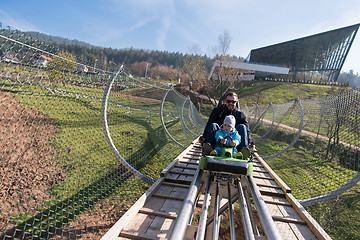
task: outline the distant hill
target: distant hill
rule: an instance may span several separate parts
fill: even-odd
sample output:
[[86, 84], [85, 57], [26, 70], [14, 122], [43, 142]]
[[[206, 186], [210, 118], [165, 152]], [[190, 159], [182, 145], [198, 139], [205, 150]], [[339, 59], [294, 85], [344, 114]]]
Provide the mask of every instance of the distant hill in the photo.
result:
[[[115, 68], [116, 65], [123, 64], [129, 66], [137, 63], [144, 62], [151, 63], [151, 67], [155, 67], [161, 65], [170, 67], [171, 66], [175, 69], [182, 69], [184, 61], [190, 55], [177, 52], [172, 52], [153, 50], [149, 50], [129, 48], [120, 49], [106, 48], [92, 45], [88, 43], [74, 39], [72, 40], [65, 38], [32, 31], [24, 32], [16, 30], [1, 29], [2, 33], [12, 38], [26, 43], [35, 47], [39, 47], [43, 50], [52, 49], [51, 52], [56, 55], [59, 51], [65, 51], [74, 55], [79, 62], [100, 68], [109, 69], [109, 67]], [[338, 78], [338, 82], [347, 83], [353, 88], [358, 89], [360, 88], [360, 78], [359, 74], [352, 71], [348, 72], [342, 72]], [[206, 56], [203, 57], [206, 63], [206, 68], [210, 71], [213, 63], [213, 59]], [[35, 41], [35, 38], [46, 44], [39, 44], [39, 41]], [[47, 45], [52, 47], [47, 49]], [[129, 67], [129, 71], [134, 68]], [[136, 75], [136, 71], [131, 73]], [[2, 55], [6, 53], [0, 53]], [[15, 47], [13, 50], [16, 51]]]
[[[149, 62], [153, 66], [159, 65], [172, 66], [175, 68], [182, 68], [184, 60], [189, 55], [178, 52], [172, 52], [153, 50], [149, 50], [130, 48], [119, 49], [107, 48], [92, 45], [88, 43], [74, 39], [73, 41], [66, 38], [54, 36], [42, 33], [31, 31], [26, 32], [16, 31], [24, 34], [26, 37], [30, 37], [55, 46], [60, 51], [66, 51], [76, 56], [77, 59], [90, 65], [94, 65], [95, 64], [100, 67], [106, 63], [112, 62], [116, 64], [125, 64], [130, 65], [136, 62]], [[213, 60], [207, 56], [203, 56], [206, 61], [208, 70], [210, 70], [212, 65]]]
[[94, 46], [88, 43], [74, 39], [75, 40], [70, 40], [66, 38], [56, 36], [52, 36], [47, 34], [33, 31], [29, 31], [27, 32], [22, 32], [27, 36], [28, 36], [39, 39], [40, 40], [46, 42], [59, 44], [63, 43], [69, 45], [74, 45], [90, 47], [94, 47]]

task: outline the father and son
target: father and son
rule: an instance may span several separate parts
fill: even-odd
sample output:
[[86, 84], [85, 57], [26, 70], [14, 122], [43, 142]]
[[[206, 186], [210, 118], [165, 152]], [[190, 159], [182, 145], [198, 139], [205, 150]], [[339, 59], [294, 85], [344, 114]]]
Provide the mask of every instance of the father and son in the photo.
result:
[[223, 103], [213, 109], [207, 123], [203, 135], [198, 139], [202, 143], [203, 153], [205, 155], [215, 155], [219, 156], [223, 145], [225, 145], [233, 147], [233, 154], [237, 159], [242, 157], [241, 151], [249, 146], [249, 143], [254, 144], [251, 142], [249, 126], [247, 119], [244, 113], [237, 108], [238, 97], [235, 92], [230, 92], [226, 94]]

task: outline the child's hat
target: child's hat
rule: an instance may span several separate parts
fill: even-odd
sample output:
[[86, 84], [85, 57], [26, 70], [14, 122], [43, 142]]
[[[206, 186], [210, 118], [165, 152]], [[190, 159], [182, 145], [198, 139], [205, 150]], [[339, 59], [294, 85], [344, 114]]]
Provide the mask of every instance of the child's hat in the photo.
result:
[[229, 115], [225, 117], [223, 124], [226, 124], [232, 127], [233, 131], [235, 129], [235, 125], [236, 121], [234, 116], [233, 115]]

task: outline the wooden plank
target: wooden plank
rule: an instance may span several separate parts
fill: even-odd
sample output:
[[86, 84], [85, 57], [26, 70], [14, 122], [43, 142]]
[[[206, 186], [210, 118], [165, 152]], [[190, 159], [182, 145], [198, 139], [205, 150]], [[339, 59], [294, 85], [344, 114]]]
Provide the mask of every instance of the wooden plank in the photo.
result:
[[269, 173], [265, 170], [263, 170], [253, 169], [253, 172], [262, 173]]
[[265, 200], [263, 201], [267, 204], [280, 205], [287, 206], [291, 207], [292, 205], [290, 203], [286, 203], [275, 201]]
[[135, 202], [132, 206], [106, 233], [101, 239], [102, 240], [111, 240], [117, 237], [128, 222], [137, 214], [139, 209], [144, 206], [146, 200], [150, 198], [153, 193], [161, 184], [164, 180], [165, 179], [161, 177], [140, 197], [138, 201]]
[[274, 196], [281, 197], [285, 197], [285, 193], [279, 193], [270, 191], [260, 190], [261, 195]]
[[279, 206], [278, 207], [279, 211], [280, 211], [282, 216], [284, 217], [296, 219], [300, 221], [300, 220], [303, 221], [300, 215], [296, 212], [292, 206], [291, 207], [283, 205]]
[[147, 235], [136, 233], [138, 232], [126, 231], [122, 231], [120, 236], [122, 237], [126, 237], [131, 239], [148, 240], [159, 240], [159, 238], [146, 236]]
[[191, 152], [190, 149], [187, 153], [186, 151], [186, 155], [187, 155], [193, 156], [200, 157], [202, 156], [200, 152], [196, 153], [195, 152]]
[[155, 216], [147, 215], [148, 214], [137, 213], [135, 217], [130, 221], [127, 224], [122, 230], [119, 235], [120, 236], [124, 236], [121, 234], [124, 230], [124, 232], [135, 232], [140, 234], [144, 234], [149, 226], [150, 226]]
[[262, 166], [264, 165], [258, 164], [257, 164], [253, 163], [253, 167], [265, 168]]
[[160, 210], [164, 203], [165, 203], [166, 199], [161, 198], [157, 198], [153, 197], [151, 198], [145, 203], [143, 207], [147, 208], [151, 208], [153, 210]]
[[260, 162], [256, 163], [253, 162], [252, 164], [254, 169], [265, 170], [266, 170], [263, 165], [262, 166]]
[[159, 211], [166, 212], [170, 213], [179, 214], [181, 210], [183, 204], [177, 200], [169, 199], [167, 199], [164, 203], [162, 207], [159, 210]]
[[180, 175], [177, 180], [180, 182], [190, 182], [190, 185], [191, 183], [194, 178], [194, 176]]
[[194, 165], [199, 165], [199, 161], [191, 161], [181, 160], [178, 162], [182, 163]]
[[[276, 196], [281, 196], [285, 197], [285, 193], [283, 192], [281, 188], [275, 188], [263, 187], [259, 187], [260, 192], [263, 192], [267, 194], [267, 195]], [[271, 193], [273, 194], [268, 194]]]
[[290, 223], [289, 225], [291, 229], [297, 238], [297, 239], [302, 240], [317, 240], [318, 238], [316, 236], [310, 229], [307, 225], [298, 224]]
[[282, 188], [284, 192], [289, 193], [291, 193], [291, 191], [290, 187], [287, 186], [269, 166], [256, 152], [254, 152], [254, 156], [260, 161], [263, 166], [269, 173], [274, 179]]
[[271, 175], [266, 171], [261, 171], [263, 172], [254, 172], [253, 175], [256, 176], [269, 178], [273, 179]]
[[264, 187], [271, 188], [280, 189], [282, 188], [278, 185], [276, 185], [265, 183], [257, 183], [255, 180], [256, 185], [260, 187]]
[[165, 176], [169, 170], [170, 171], [179, 161], [179, 160], [183, 158], [187, 153], [189, 151], [195, 146], [193, 145], [191, 145], [187, 148], [171, 162], [160, 174], [161, 177]]
[[184, 163], [189, 163], [198, 164], [200, 159], [201, 158], [186, 157], [187, 156], [183, 157], [180, 161], [179, 159], [179, 162]]
[[311, 230], [316, 236], [319, 239], [324, 240], [328, 240], [332, 239], [330, 237], [323, 229], [312, 217], [298, 201], [298, 200], [295, 199], [292, 194], [286, 194], [286, 198], [292, 205], [294, 209], [301, 217], [307, 224]]
[[186, 198], [182, 197], [178, 197], [166, 195], [158, 194], [153, 193], [155, 194], [151, 195], [154, 197], [166, 199], [170, 199], [175, 200], [182, 201]]
[[177, 179], [179, 175], [180, 174], [170, 173], [169, 172], [165, 175], [165, 179], [168, 180], [172, 179], [173, 180], [177, 180]]
[[180, 184], [168, 182], [163, 182], [162, 186], [163, 185], [164, 185], [176, 187], [189, 188], [189, 185]]
[[173, 196], [177, 196], [181, 197], [179, 196], [183, 197], [187, 195], [189, 189], [188, 188], [180, 187], [174, 187], [174, 188], [171, 193], [170, 195]]
[[200, 149], [194, 149], [194, 146], [193, 148], [189, 150], [189, 152], [194, 153], [196, 153], [196, 155], [201, 155], [202, 152], [198, 150]]
[[292, 205], [286, 200], [286, 196], [281, 196], [283, 197], [277, 196], [268, 196], [264, 195], [261, 197], [265, 200], [263, 201], [270, 201], [278, 203], [288, 204]]
[[298, 219], [285, 217], [279, 216], [272, 216], [273, 220], [275, 221], [279, 221], [289, 223], [294, 223], [299, 224], [306, 225], [306, 222], [303, 221]]
[[[283, 198], [271, 196], [271, 197], [263, 195], [267, 207], [275, 222], [280, 234], [283, 239], [316, 239], [315, 234], [310, 231], [310, 228], [306, 227], [307, 223], [294, 209], [292, 204], [288, 201], [286, 196], [292, 194], [284, 194], [285, 199]], [[270, 204], [266, 202], [271, 201], [281, 204]], [[278, 223], [283, 221], [283, 224]]]
[[193, 174], [194, 177], [197, 170], [196, 168], [196, 170], [192, 169], [183, 169], [183, 173], [189, 174]]
[[261, 193], [262, 192], [271, 192], [274, 194], [272, 195], [283, 196], [285, 197], [283, 190], [279, 186], [275, 186], [268, 183], [271, 182], [267, 179], [260, 179], [265, 183], [263, 184], [259, 183], [259, 185], [257, 185]]
[[274, 221], [275, 225], [280, 235], [281, 239], [288, 240], [298, 240], [297, 236], [294, 233], [291, 228], [289, 224], [284, 222], [278, 221]]
[[165, 177], [164, 180], [165, 181], [167, 182], [179, 184], [190, 185], [192, 181], [186, 180], [177, 179], [176, 177], [176, 179], [170, 178]]
[[170, 173], [176, 173], [180, 175], [178, 176], [183, 175], [189, 176], [193, 176], [196, 174], [194, 173], [181, 172], [175, 171], [170, 171]]
[[156, 211], [152, 209], [148, 208], [144, 208], [144, 207], [139, 210], [139, 213], [143, 213], [144, 214], [158, 216], [171, 219], [175, 219], [177, 218], [177, 214], [164, 212]]
[[268, 184], [256, 183], [257, 186], [270, 188], [281, 189], [281, 187], [279, 186], [270, 185]]
[[256, 178], [264, 179], [269, 180], [273, 180], [273, 178], [265, 176], [257, 175], [253, 174], [253, 177]]
[[[173, 224], [165, 219], [170, 219], [172, 222], [176, 218], [181, 209], [182, 205], [179, 200], [183, 201], [184, 197], [189, 189], [187, 188], [176, 186], [172, 186], [162, 185], [152, 194], [152, 198], [147, 201], [144, 207], [140, 209], [138, 214], [136, 216], [124, 229], [124, 231], [131, 231], [148, 236], [153, 237], [159, 238], [164, 237], [168, 234], [169, 229], [165, 230], [160, 230], [167, 227], [160, 224], [164, 224], [170, 227]], [[148, 215], [147, 219], [142, 215]], [[141, 219], [141, 217], [145, 219]]]
[[175, 173], [187, 175], [192, 176], [194, 176], [196, 172], [197, 171], [193, 169], [179, 168], [175, 166], [170, 172], [171, 173]]
[[179, 163], [174, 167], [179, 168], [188, 169], [197, 170], [198, 167], [196, 166], [184, 164], [183, 163]]
[[145, 233], [146, 235], [150, 237], [154, 237], [157, 239], [167, 239], [170, 237], [171, 231], [175, 221], [171, 219], [159, 217], [156, 217]]

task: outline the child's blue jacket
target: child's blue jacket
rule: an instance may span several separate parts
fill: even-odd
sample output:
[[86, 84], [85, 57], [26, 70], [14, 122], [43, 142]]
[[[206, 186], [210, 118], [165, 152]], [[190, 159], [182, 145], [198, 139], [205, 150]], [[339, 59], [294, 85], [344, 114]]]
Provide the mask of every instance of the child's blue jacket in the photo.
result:
[[[231, 132], [225, 132], [221, 127], [220, 129], [216, 131], [215, 136], [216, 142], [217, 144], [219, 140], [228, 136], [232, 137], [232, 138], [236, 145], [235, 144], [235, 148], [241, 141], [241, 138], [237, 130], [235, 129]], [[229, 144], [230, 140], [228, 139], [227, 138], [226, 144]]]

